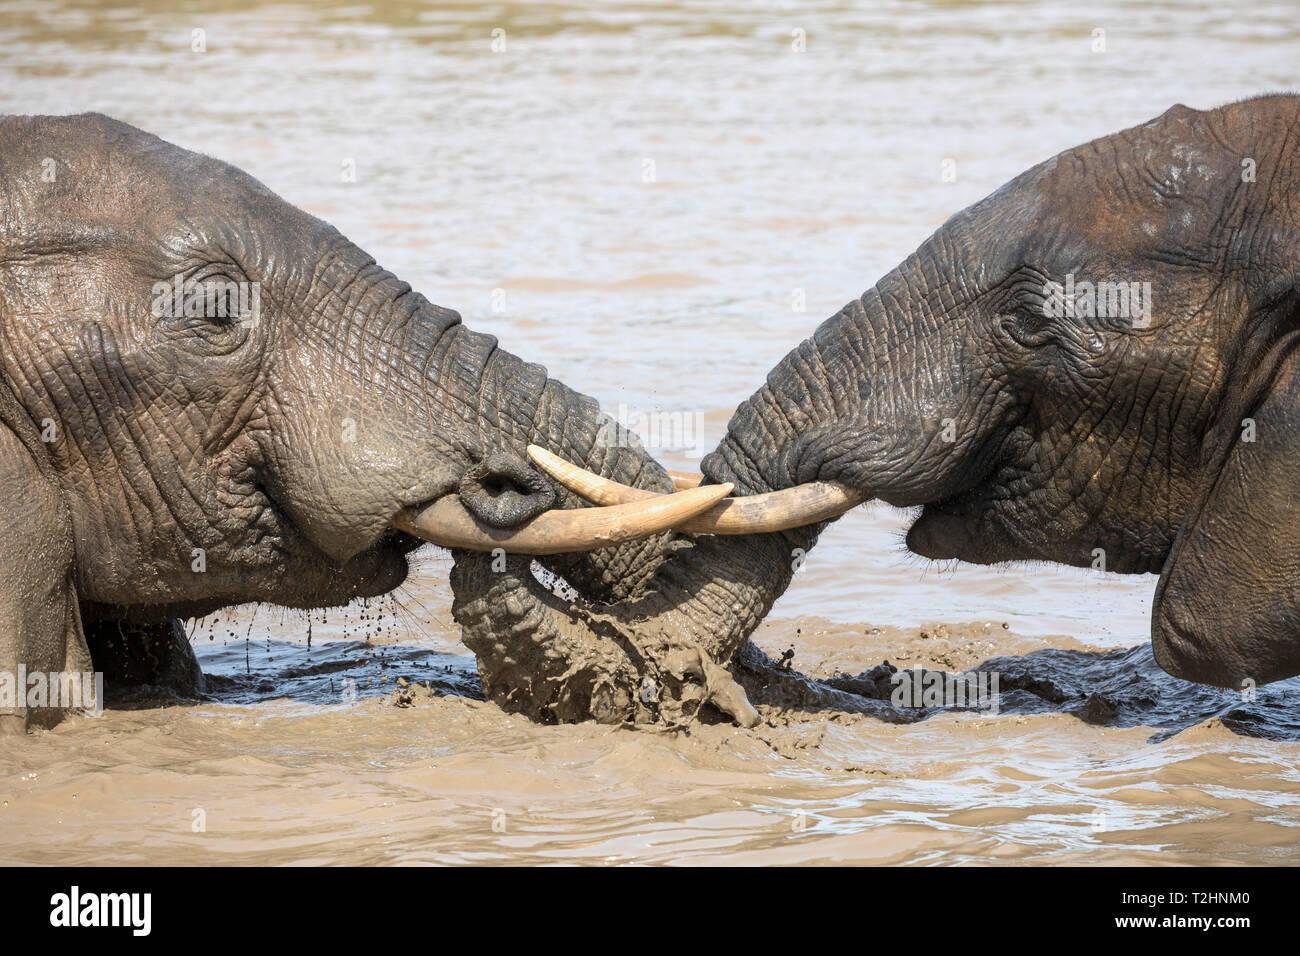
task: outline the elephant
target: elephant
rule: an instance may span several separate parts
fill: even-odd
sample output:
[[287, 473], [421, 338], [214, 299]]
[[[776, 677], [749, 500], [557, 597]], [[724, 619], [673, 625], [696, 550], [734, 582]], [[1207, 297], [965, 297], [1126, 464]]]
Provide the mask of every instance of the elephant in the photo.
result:
[[[683, 538], [639, 591], [604, 605], [566, 601], [540, 585], [519, 557], [493, 577], [483, 555], [470, 555], [452, 570], [456, 614], [468, 633], [504, 635], [495, 658], [540, 673], [550, 652], [590, 661], [614, 646], [626, 655], [607, 664], [606, 692], [592, 710], [610, 719], [635, 719], [639, 705], [636, 663], [647, 651], [672, 665], [669, 642], [685, 641], [703, 657], [676, 660], [704, 688], [732, 660], [832, 519], [861, 501], [876, 500], [917, 511], [904, 540], [917, 556], [979, 563], [1043, 561], [1129, 574], [1158, 573], [1150, 629], [1155, 659], [1171, 676], [1242, 690], [1300, 673], [1300, 526], [1294, 503], [1300, 480], [1300, 97], [1268, 94], [1203, 112], [1178, 104], [1154, 120], [1061, 152], [950, 218], [909, 257], [821, 325], [771, 370], [762, 386], [737, 408], [719, 445], [701, 461], [702, 485], [731, 483], [735, 495], [678, 526]], [[541, 444], [530, 454], [556, 480], [599, 505], [645, 500], [654, 494], [611, 482]], [[795, 503], [786, 514], [742, 517], [777, 498]]]
[[[316, 609], [389, 592], [406, 578], [409, 553], [429, 539], [459, 555], [526, 552], [593, 603], [617, 603], [646, 585], [681, 536], [668, 530], [727, 496], [731, 487], [718, 483], [627, 506], [592, 508], [530, 464], [524, 449], [539, 442], [626, 486], [672, 494], [671, 477], [596, 403], [463, 325], [457, 312], [434, 305], [326, 223], [292, 206], [252, 177], [222, 161], [181, 148], [104, 115], [0, 117], [0, 464], [6, 533], [0, 540], [0, 732], [16, 733], [57, 723], [67, 710], [97, 707], [84, 689], [74, 708], [52, 688], [70, 675], [98, 675], [109, 682], [166, 684], [192, 695], [202, 677], [178, 620], [249, 601]], [[593, 690], [572, 674], [547, 706], [566, 719], [589, 705]]]

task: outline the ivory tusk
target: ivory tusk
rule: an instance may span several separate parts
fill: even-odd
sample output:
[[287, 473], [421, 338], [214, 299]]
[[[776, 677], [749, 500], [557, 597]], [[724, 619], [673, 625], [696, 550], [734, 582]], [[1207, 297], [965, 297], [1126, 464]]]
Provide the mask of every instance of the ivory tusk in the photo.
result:
[[675, 490], [685, 490], [699, 486], [703, 479], [703, 475], [696, 473], [689, 473], [671, 470], [667, 470], [667, 473], [671, 479]]
[[[835, 482], [811, 482], [775, 492], [722, 501], [706, 511], [691, 517], [676, 526], [676, 530], [698, 534], [745, 534], [774, 532], [816, 523], [839, 516], [868, 498], [862, 492]], [[534, 462], [559, 482], [593, 503], [608, 506], [625, 504], [663, 496], [653, 492], [631, 487], [591, 473], [537, 446], [529, 446], [528, 451]]]
[[675, 528], [684, 521], [705, 511], [730, 494], [732, 484], [697, 488], [606, 507], [550, 510], [515, 528], [494, 528], [480, 522], [455, 495], [445, 497], [418, 511], [406, 509], [393, 519], [392, 527], [445, 547], [489, 552], [497, 548], [516, 554], [554, 554], [593, 550], [652, 535]]

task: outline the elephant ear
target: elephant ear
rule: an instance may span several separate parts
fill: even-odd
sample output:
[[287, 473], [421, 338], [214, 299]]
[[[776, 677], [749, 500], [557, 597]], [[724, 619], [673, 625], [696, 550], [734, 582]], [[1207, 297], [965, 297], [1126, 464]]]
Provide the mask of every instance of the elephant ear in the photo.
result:
[[[21, 686], [23, 675], [45, 674], [47, 694], [49, 673], [86, 674], [93, 670], [82, 627], [75, 581], [73, 536], [67, 510], [58, 486], [9, 425], [0, 419], [0, 734], [21, 731], [30, 725], [47, 726], [57, 722], [62, 710], [50, 698], [28, 707], [27, 687]], [[93, 704], [84, 694], [79, 701]]]
[[1300, 673], [1300, 353], [1293, 340], [1273, 365], [1262, 388], [1248, 390], [1260, 396], [1239, 406], [1246, 413], [1224, 422], [1236, 436], [1221, 443], [1217, 469], [1211, 469], [1199, 501], [1190, 510], [1165, 564], [1153, 604], [1152, 637], [1155, 660], [1170, 674], [1193, 681], [1243, 690]]

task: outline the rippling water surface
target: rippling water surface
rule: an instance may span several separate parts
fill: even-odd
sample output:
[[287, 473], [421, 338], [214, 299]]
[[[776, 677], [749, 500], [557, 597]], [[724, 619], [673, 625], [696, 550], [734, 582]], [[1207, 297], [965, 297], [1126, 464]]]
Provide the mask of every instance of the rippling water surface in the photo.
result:
[[[23, 113], [98, 110], [246, 169], [290, 201], [330, 221], [416, 288], [619, 414], [665, 413], [699, 427], [652, 449], [672, 465], [689, 465], [722, 434], [731, 411], [791, 347], [910, 252], [949, 215], [1059, 150], [1153, 117], [1178, 101], [1197, 108], [1296, 84], [1300, 24], [1290, 3], [965, 3], [793, 4], [761, 11], [747, 3], [266, 4], [146, 4], [110, 12], [91, 2], [0, 2], [0, 110]], [[1144, 645], [1154, 577], [1122, 578], [1046, 566], [940, 567], [902, 553], [907, 514], [873, 505], [833, 525], [758, 637], [770, 651], [794, 645], [797, 665], [815, 674], [868, 669], [883, 660], [960, 670], [988, 658], [1038, 691], [1014, 690], [999, 716], [950, 712], [912, 723], [815, 715], [750, 732], [710, 726], [686, 738], [588, 727], [539, 728], [479, 702], [473, 666], [450, 620], [445, 556], [431, 551], [396, 598], [322, 616], [248, 608], [191, 625], [214, 694], [198, 707], [137, 702], [20, 742], [0, 741], [0, 844], [7, 858], [26, 861], [263, 862], [585, 861], [1296, 862], [1296, 681], [1263, 689], [1255, 702], [1166, 678]], [[397, 678], [430, 686], [407, 707], [394, 706]]]

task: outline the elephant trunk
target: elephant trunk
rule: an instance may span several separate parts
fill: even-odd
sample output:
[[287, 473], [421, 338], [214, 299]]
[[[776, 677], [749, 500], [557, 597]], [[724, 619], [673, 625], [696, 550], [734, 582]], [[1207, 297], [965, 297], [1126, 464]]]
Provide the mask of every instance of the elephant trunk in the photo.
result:
[[[707, 699], [746, 725], [758, 717], [723, 667], [782, 594], [825, 523], [765, 534], [678, 536], [668, 557], [653, 565], [653, 578], [616, 601], [569, 600], [538, 580], [527, 557], [513, 555], [495, 564], [487, 554], [459, 552], [451, 577], [454, 595], [453, 614], [462, 626], [465, 641], [478, 656], [486, 694], [504, 706], [543, 720], [676, 721], [690, 718]], [[815, 336], [793, 352], [769, 375], [768, 383], [738, 409], [720, 446], [702, 462], [704, 485], [734, 483], [736, 495], [750, 496], [776, 491], [819, 476], [807, 464], [811, 447], [801, 439], [821, 426], [820, 417], [833, 409], [831, 376]], [[863, 323], [864, 304], [879, 305], [874, 291], [828, 322]]]
[[[722, 666], [731, 658], [784, 591], [827, 522], [820, 522], [764, 534], [681, 536], [646, 585], [617, 602], [570, 601], [538, 582], [526, 557], [512, 557], [485, 588], [491, 560], [482, 555], [460, 555], [452, 577], [455, 615], [480, 658], [487, 694], [502, 704], [543, 719], [672, 722], [690, 717], [707, 700], [746, 725], [758, 717]], [[914, 296], [932, 273], [916, 255], [826, 322], [771, 372], [765, 385], [737, 410], [719, 447], [702, 461], [704, 484], [732, 483], [737, 497], [758, 495], [812, 482], [831, 482], [848, 490], [847, 503], [878, 497], [896, 505], [922, 504], [955, 493], [984, 467], [981, 456], [993, 418], [974, 392], [960, 332]]]
[[[636, 436], [600, 411], [597, 401], [547, 377], [545, 369], [498, 348], [493, 337], [463, 330], [466, 347], [486, 350], [477, 407], [471, 411], [480, 450], [493, 452], [479, 464], [493, 465], [492, 455], [504, 455], [517, 466], [532, 471], [526, 451], [529, 444], [559, 448], [592, 471], [620, 483], [655, 492], [672, 492], [672, 483], [662, 466], [645, 452]], [[578, 553], [550, 555], [537, 559], [547, 570], [562, 577], [588, 601], [620, 601], [645, 586], [657, 568], [672, 538], [667, 534], [658, 534], [612, 547]], [[533, 471], [548, 496], [555, 491], [554, 508], [576, 508], [586, 503], [563, 487], [557, 488]], [[482, 469], [470, 470], [470, 482], [461, 481], [460, 494], [463, 499]], [[458, 564], [464, 553], [456, 551]]]
[[[476, 404], [464, 409], [464, 420], [475, 428], [470, 456], [491, 467], [500, 481], [511, 463], [528, 470], [528, 445], [546, 446], [608, 479], [651, 492], [670, 493], [674, 486], [664, 469], [643, 450], [637, 437], [600, 412], [598, 402], [547, 376], [545, 370], [498, 348], [494, 338], [454, 324], [438, 344], [444, 355], [442, 369], [468, 370], [474, 381], [440, 385], [439, 391], [476, 396]], [[601, 657], [599, 672], [617, 671], [617, 649], [578, 639], [587, 635], [545, 617], [552, 610], [564, 617], [561, 601], [533, 577], [533, 557], [453, 549], [454, 616], [461, 625], [464, 642], [476, 654], [485, 691], [492, 698], [542, 718], [569, 721], [586, 718], [593, 704], [590, 682], [583, 688], [581, 677], [564, 674], [589, 652]], [[585, 607], [625, 602], [645, 592], [674, 544], [674, 535], [658, 534], [609, 548], [535, 558], [543, 572], [570, 585]], [[545, 482], [551, 509], [583, 508], [587, 503], [566, 488]], [[472, 486], [481, 469], [470, 469], [471, 482], [462, 481], [456, 491], [478, 518], [485, 518]], [[581, 702], [568, 707], [566, 699], [576, 696]]]

